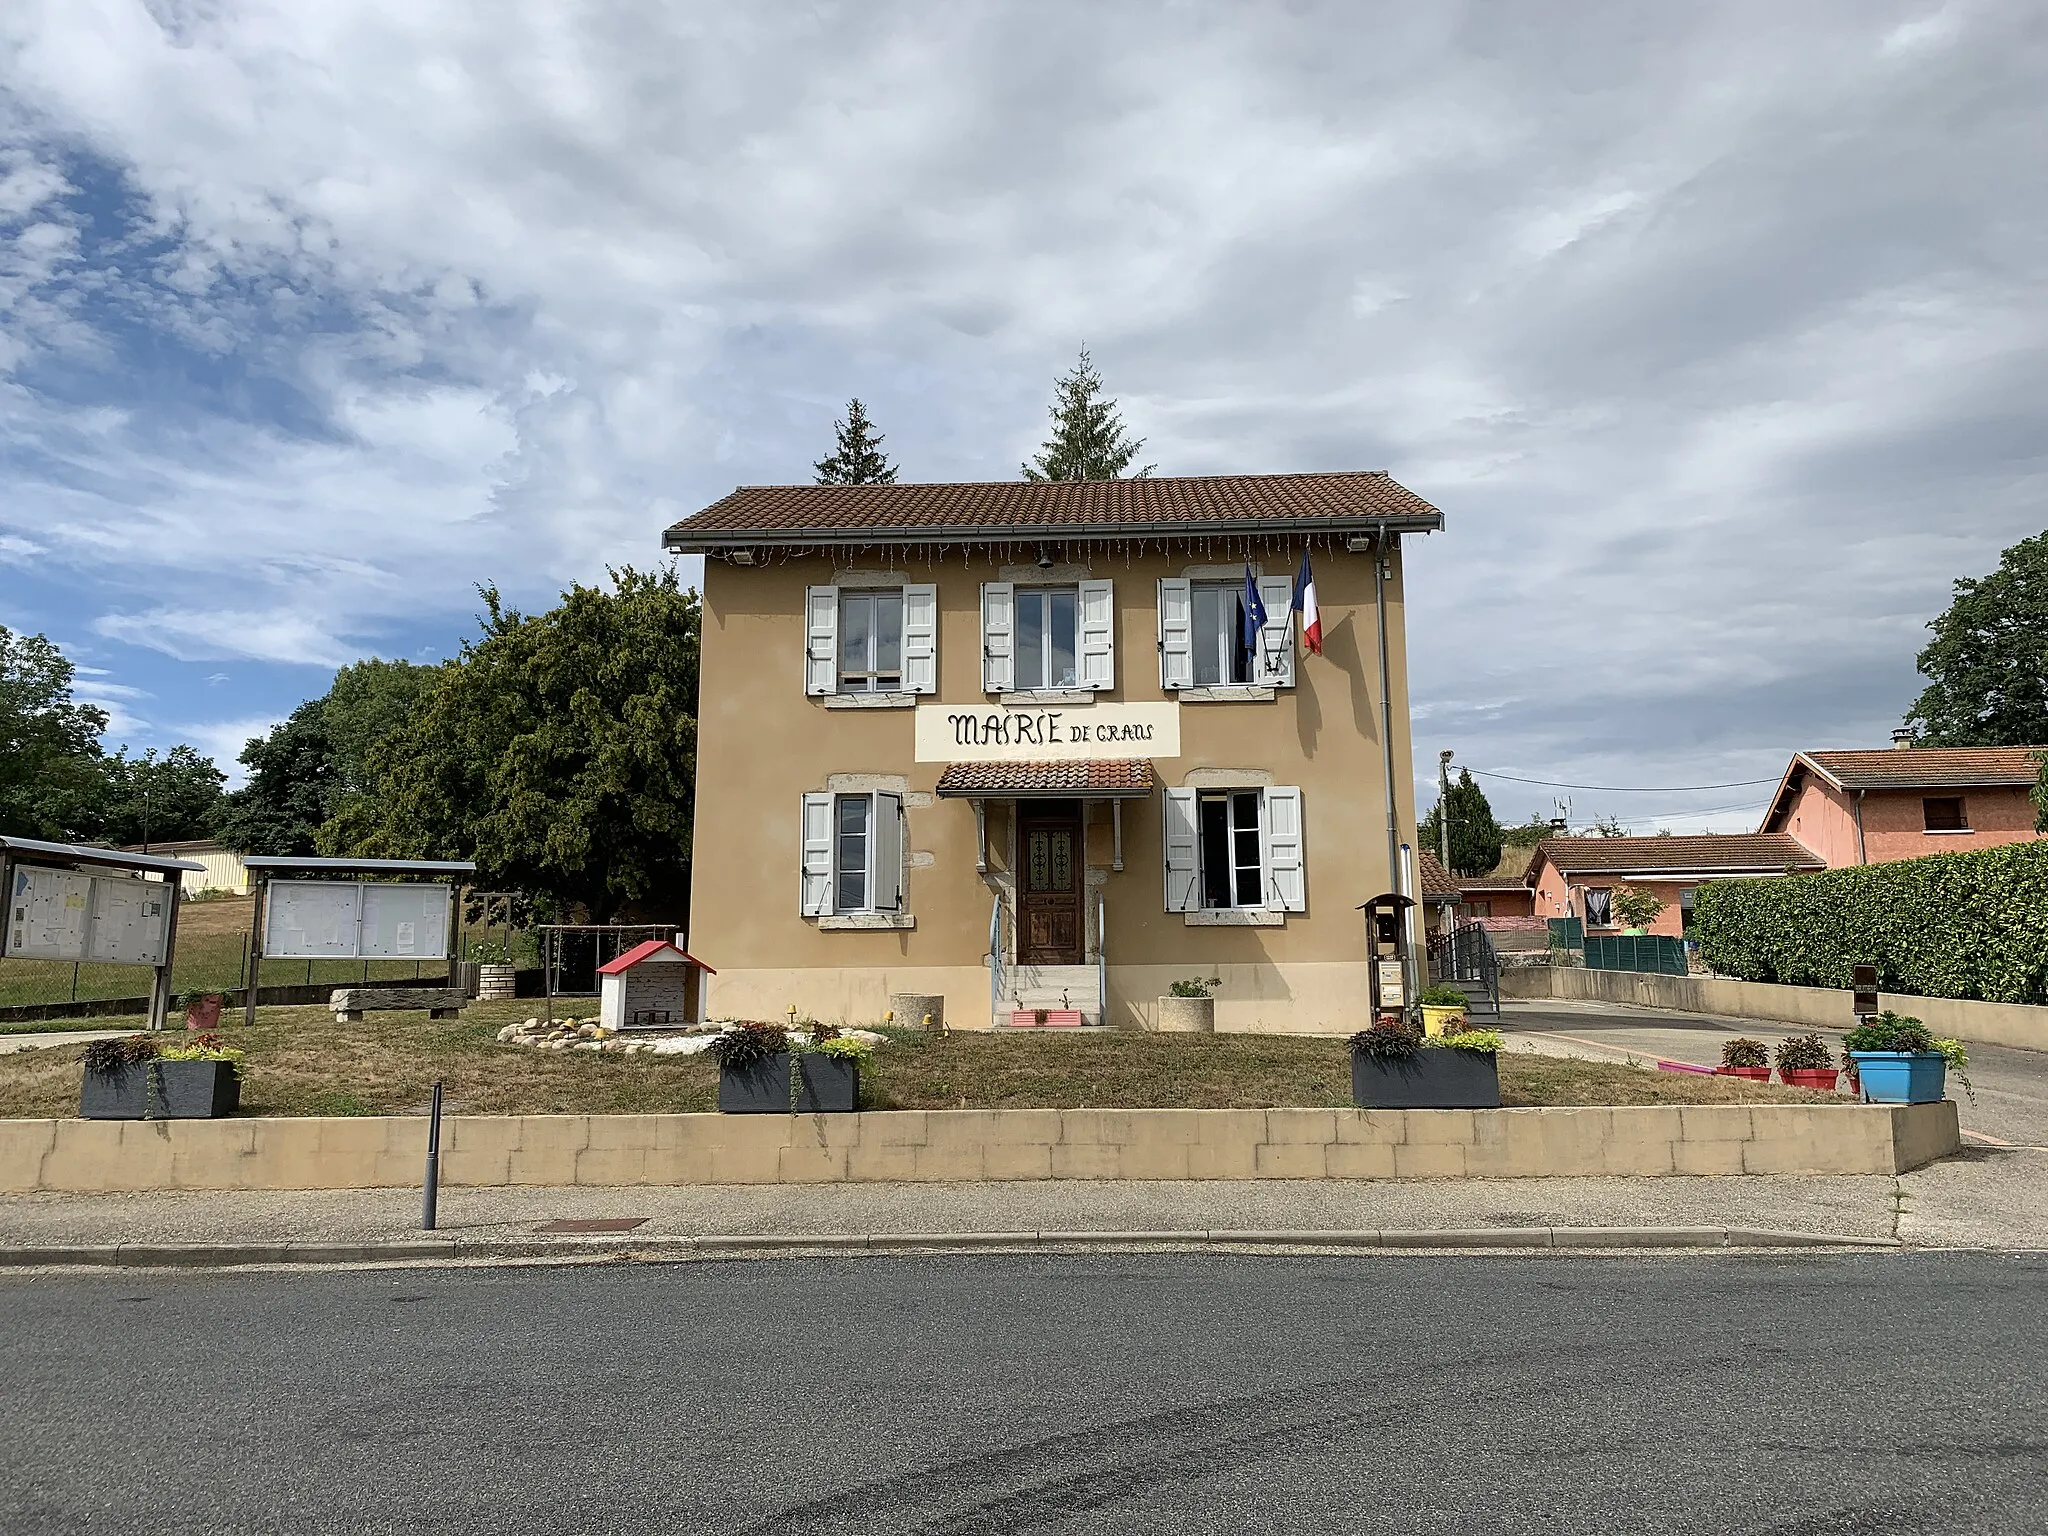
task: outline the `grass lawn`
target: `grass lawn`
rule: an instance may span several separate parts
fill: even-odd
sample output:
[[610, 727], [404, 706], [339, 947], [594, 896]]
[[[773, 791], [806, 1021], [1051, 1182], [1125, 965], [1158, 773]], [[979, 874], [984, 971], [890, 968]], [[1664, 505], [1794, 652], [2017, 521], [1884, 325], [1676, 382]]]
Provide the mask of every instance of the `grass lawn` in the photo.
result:
[[[246, 1049], [243, 1113], [269, 1115], [400, 1114], [423, 1105], [437, 1076], [446, 1080], [448, 1099], [463, 1111], [481, 1114], [687, 1112], [714, 1109], [716, 1070], [707, 1058], [536, 1051], [495, 1041], [496, 1030], [533, 1014], [531, 1002], [471, 1004], [460, 1020], [431, 1021], [423, 1014], [375, 1013], [359, 1024], [338, 1024], [319, 1007], [264, 1007], [251, 1030], [232, 1023], [221, 1031], [228, 1042]], [[1350, 1103], [1348, 1051], [1343, 1040], [1292, 1036], [1103, 1034], [1012, 1037], [963, 1032], [939, 1039], [903, 1030], [877, 1051], [869, 1091], [875, 1108], [1052, 1108], [1344, 1106]], [[1780, 1086], [1604, 1063], [1506, 1053], [1500, 1058], [1503, 1100], [1506, 1105], [1809, 1102], [1819, 1097]], [[75, 1115], [80, 1077], [77, 1047], [55, 1047], [0, 1056], [0, 1118]]]

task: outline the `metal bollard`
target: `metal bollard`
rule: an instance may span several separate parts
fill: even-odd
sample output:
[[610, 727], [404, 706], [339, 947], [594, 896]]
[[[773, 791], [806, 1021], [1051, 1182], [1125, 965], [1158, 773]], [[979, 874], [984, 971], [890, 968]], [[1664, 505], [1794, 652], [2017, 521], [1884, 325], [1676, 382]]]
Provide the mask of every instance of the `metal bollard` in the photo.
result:
[[433, 1087], [430, 1108], [430, 1119], [424, 1182], [423, 1217], [423, 1230], [436, 1231], [437, 1221], [438, 1172], [444, 1080], [437, 1080]]

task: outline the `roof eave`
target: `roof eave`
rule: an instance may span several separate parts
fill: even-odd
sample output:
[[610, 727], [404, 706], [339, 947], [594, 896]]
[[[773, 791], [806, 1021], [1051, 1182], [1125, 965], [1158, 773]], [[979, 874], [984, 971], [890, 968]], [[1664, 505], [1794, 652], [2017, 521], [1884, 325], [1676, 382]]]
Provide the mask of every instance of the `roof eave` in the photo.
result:
[[959, 524], [848, 528], [778, 528], [690, 531], [688, 518], [666, 529], [663, 539], [667, 553], [708, 555], [741, 549], [827, 547], [885, 544], [1003, 544], [1044, 540], [1076, 540], [1154, 536], [1198, 538], [1270, 534], [1286, 535], [1375, 533], [1383, 528], [1391, 532], [1432, 532], [1443, 528], [1443, 513], [1434, 510], [1426, 514], [1357, 514], [1336, 517], [1202, 520], [1164, 519], [1049, 524]]

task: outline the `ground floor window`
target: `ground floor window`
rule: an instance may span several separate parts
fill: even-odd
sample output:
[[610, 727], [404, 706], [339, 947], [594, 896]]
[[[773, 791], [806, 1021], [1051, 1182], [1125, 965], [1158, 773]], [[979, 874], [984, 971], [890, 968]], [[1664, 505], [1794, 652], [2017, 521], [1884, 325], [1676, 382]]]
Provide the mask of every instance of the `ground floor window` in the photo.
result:
[[1968, 830], [1963, 797], [1929, 797], [1923, 799], [1924, 830], [1931, 832], [1959, 832]]
[[1261, 794], [1255, 790], [1202, 794], [1198, 804], [1202, 907], [1211, 910], [1265, 906], [1260, 829]]
[[801, 835], [803, 856], [801, 912], [808, 917], [903, 910], [903, 839], [902, 794], [892, 792], [808, 793], [803, 798]]

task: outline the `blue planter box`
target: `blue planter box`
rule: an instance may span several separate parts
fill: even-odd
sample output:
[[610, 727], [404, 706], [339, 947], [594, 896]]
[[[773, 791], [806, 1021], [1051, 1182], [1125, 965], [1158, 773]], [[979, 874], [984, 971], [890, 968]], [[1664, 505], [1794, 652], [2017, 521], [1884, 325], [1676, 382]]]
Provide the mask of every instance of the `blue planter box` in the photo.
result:
[[1942, 1101], [1945, 1091], [1945, 1059], [1939, 1052], [1849, 1052], [1858, 1072], [1864, 1101], [1875, 1103], [1929, 1103]]

